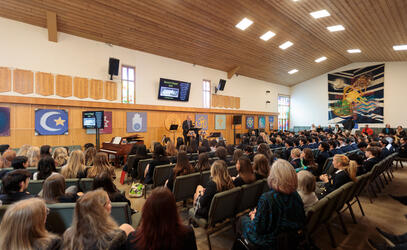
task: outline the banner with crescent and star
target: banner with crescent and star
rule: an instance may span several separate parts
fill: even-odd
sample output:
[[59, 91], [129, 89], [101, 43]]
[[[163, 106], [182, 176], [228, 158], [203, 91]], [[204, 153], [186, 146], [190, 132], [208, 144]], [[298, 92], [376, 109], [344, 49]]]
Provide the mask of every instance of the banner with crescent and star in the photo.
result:
[[35, 112], [35, 129], [36, 135], [59, 135], [68, 134], [68, 113], [66, 110], [48, 109], [36, 109]]

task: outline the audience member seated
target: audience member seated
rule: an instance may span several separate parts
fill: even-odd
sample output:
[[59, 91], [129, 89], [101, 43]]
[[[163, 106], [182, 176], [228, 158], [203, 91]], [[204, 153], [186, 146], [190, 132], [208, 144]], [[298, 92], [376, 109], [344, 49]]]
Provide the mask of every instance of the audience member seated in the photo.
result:
[[401, 128], [403, 127], [399, 125], [399, 127], [398, 125], [396, 131], [395, 135], [399, 138], [402, 138], [407, 136], [407, 135], [403, 128]]
[[203, 150], [199, 152], [209, 152], [211, 151], [210, 147], [209, 142], [207, 139], [203, 139], [201, 143], [201, 146], [200, 147], [205, 148], [204, 150], [202, 149]]
[[380, 160], [381, 160], [392, 154], [394, 152], [394, 148], [392, 146], [388, 141], [387, 139], [381, 139], [380, 142], [381, 151], [380, 154]]
[[349, 160], [354, 161], [357, 163], [357, 169], [356, 176], [359, 176], [364, 174], [365, 172], [365, 168], [364, 170], [363, 164], [365, 161], [365, 156], [359, 153], [353, 153], [348, 155]]
[[198, 157], [198, 161], [196, 165], [195, 166], [195, 171], [200, 172], [202, 172], [210, 169], [210, 165], [209, 161], [208, 154], [204, 152], [205, 153], [200, 153]]
[[36, 198], [31, 198], [16, 203], [10, 206], [5, 213], [2, 219], [0, 227], [0, 249], [35, 249], [58, 250], [61, 246], [61, 241], [60, 237], [50, 233], [46, 229], [45, 224], [49, 210], [42, 199]]
[[94, 164], [94, 160], [97, 152], [95, 148], [94, 147], [90, 147], [88, 148], [84, 151], [85, 161], [85, 166], [90, 167], [88, 166], [93, 166]]
[[253, 161], [254, 157], [253, 149], [252, 146], [248, 145], [247, 145], [244, 150], [244, 155], [248, 156], [251, 161]]
[[228, 155], [233, 156], [235, 148], [235, 146], [231, 144], [229, 144], [226, 146], [227, 154]]
[[307, 148], [306, 148], [302, 151], [301, 156], [301, 168], [305, 170], [310, 171], [313, 175], [317, 175], [318, 167], [317, 163], [315, 162], [314, 157], [312, 150], [313, 149]]
[[368, 136], [372, 136], [373, 134], [373, 130], [370, 128], [369, 127], [367, 123], [364, 128], [362, 130], [362, 134], [364, 134]]
[[191, 154], [192, 153], [196, 153], [198, 150], [198, 144], [196, 139], [192, 138], [190, 141], [189, 145], [187, 147], [187, 152]]
[[168, 142], [167, 140], [166, 147], [166, 152], [168, 156], [177, 156], [178, 151], [175, 146], [174, 144], [170, 139]]
[[143, 207], [140, 224], [136, 231], [130, 233], [127, 238], [126, 249], [146, 249], [157, 250], [161, 249], [176, 250], [195, 250], [197, 249], [194, 231], [191, 227], [183, 224], [177, 210], [175, 199], [172, 193], [166, 188], [159, 187], [153, 190], [152, 194], [147, 199]]
[[363, 152], [365, 152], [367, 148], [368, 144], [366, 142], [362, 141], [363, 142], [360, 142], [357, 144], [358, 148], [359, 149]]
[[[154, 170], [156, 166], [169, 164], [170, 162], [167, 156], [163, 146], [159, 143], [158, 143], [154, 145], [153, 159], [148, 165], [145, 170], [144, 174], [145, 178], [144, 183], [148, 184], [152, 184], [153, 182], [153, 176]], [[180, 146], [180, 151], [182, 151]], [[186, 145], [181, 145], [184, 146]]]
[[343, 154], [342, 150], [337, 146], [337, 142], [335, 140], [331, 140], [328, 142], [330, 149], [329, 153], [331, 157], [337, 154]]
[[80, 150], [76, 150], [71, 153], [71, 154], [66, 165], [61, 168], [61, 173], [66, 179], [75, 178], [86, 178], [87, 174], [87, 170], [85, 165], [85, 160], [83, 152]]
[[393, 130], [390, 126], [390, 124], [386, 124], [385, 126], [386, 127], [382, 129], [381, 133], [385, 135], [394, 135], [395, 133], [394, 128]]
[[321, 142], [319, 146], [318, 147], [319, 152], [316, 159], [316, 164], [317, 162], [318, 168], [317, 173], [318, 175], [322, 173], [324, 165], [326, 161], [330, 156], [328, 150], [329, 152], [329, 144], [326, 142]]
[[232, 157], [231, 165], [235, 165], [238, 159], [244, 154], [243, 151], [244, 150], [242, 150], [238, 148], [236, 149], [235, 150]]
[[256, 176], [254, 173], [252, 165], [250, 159], [246, 156], [241, 156], [238, 160], [236, 164], [236, 169], [238, 173], [238, 177], [232, 177], [234, 186], [236, 187], [252, 183], [256, 181]]
[[92, 143], [86, 143], [84, 146], [84, 151], [85, 151], [89, 148], [93, 147], [94, 149], [95, 145]]
[[17, 169], [7, 173], [2, 180], [2, 189], [4, 194], [1, 194], [0, 197], [1, 203], [4, 205], [11, 204], [20, 200], [31, 198], [34, 196], [26, 192], [27, 187], [28, 187], [31, 174], [26, 170], [21, 169]]
[[291, 163], [291, 164], [295, 169], [300, 168], [301, 168], [301, 153], [302, 153], [300, 149], [299, 148], [295, 148], [291, 150], [291, 154], [290, 158], [292, 159], [290, 163]]
[[250, 212], [248, 216], [242, 216], [239, 224], [238, 231], [241, 231], [243, 237], [256, 246], [256, 249], [277, 249], [278, 243], [279, 234], [287, 234], [294, 247], [299, 240], [298, 235], [298, 231], [304, 227], [306, 216], [305, 218], [304, 206], [300, 196], [296, 191], [297, 190], [298, 182], [296, 173], [289, 162], [279, 159], [273, 163], [267, 182], [271, 190], [262, 194], [259, 199], [257, 208]]
[[13, 160], [16, 156], [16, 152], [13, 150], [9, 149], [5, 151], [2, 156], [3, 160], [3, 168], [11, 168], [11, 164]]
[[270, 169], [269, 161], [267, 159], [263, 154], [259, 154], [255, 155], [253, 163], [253, 170], [255, 174], [257, 180], [264, 179], [268, 177]]
[[322, 190], [317, 191], [317, 194], [320, 198], [339, 188], [343, 185], [351, 181], [357, 182], [356, 176], [357, 172], [357, 163], [354, 161], [350, 161], [347, 156], [340, 154], [336, 154], [333, 159], [333, 165], [336, 170], [331, 176], [326, 175], [328, 174], [321, 175], [320, 178], [323, 182], [323, 186]]
[[53, 153], [53, 157], [55, 161], [55, 166], [57, 167], [61, 167], [65, 165], [67, 163], [68, 159], [68, 154], [65, 148], [63, 147], [59, 147], [55, 149]]
[[102, 152], [98, 152], [95, 157], [94, 159], [93, 166], [88, 169], [87, 173], [87, 177], [90, 178], [94, 178], [94, 177], [103, 173], [107, 173], [113, 179], [117, 178], [116, 177], [114, 169], [110, 164], [108, 160], [108, 156], [106, 153]]
[[[145, 145], [143, 144], [134, 144], [132, 148], [133, 151], [133, 147], [135, 151], [132, 152], [134, 156], [133, 166], [131, 166], [131, 171], [130, 175], [134, 178], [136, 178], [138, 175], [138, 164], [140, 160], [148, 159], [151, 158], [147, 153], [147, 149]], [[126, 172], [127, 170], [126, 168], [126, 170], [124, 169]], [[128, 165], [124, 166], [127, 167], [127, 166]]]
[[181, 145], [178, 150], [178, 152], [183, 151], [183, 152], [187, 152], [187, 146], [185, 145]]
[[318, 202], [318, 199], [315, 193], [316, 185], [316, 179], [314, 175], [308, 171], [302, 170], [297, 173], [298, 181], [298, 188], [297, 190], [302, 200], [304, 205], [304, 209], [306, 210], [311, 207], [316, 203]]
[[6, 150], [10, 148], [11, 147], [7, 144], [1, 144], [0, 147], [0, 155], [2, 155]]
[[40, 159], [40, 148], [35, 146], [31, 146], [28, 150], [27, 154], [29, 165], [29, 167], [37, 168], [38, 163]]
[[53, 158], [50, 156], [45, 156], [38, 161], [38, 165], [37, 169], [38, 171], [33, 174], [33, 180], [44, 180], [50, 176], [57, 173], [55, 166], [55, 162]]
[[404, 137], [400, 139], [400, 144], [398, 156], [403, 158], [407, 158], [407, 137]]
[[47, 156], [52, 157], [51, 154], [51, 150], [52, 150], [50, 145], [44, 145], [40, 147], [40, 158], [49, 157]]
[[228, 166], [232, 165], [231, 164], [229, 160], [227, 158], [227, 152], [225, 148], [226, 147], [220, 146], [218, 147], [217, 147], [215, 152], [215, 156], [219, 158], [219, 160], [223, 160], [226, 164]]
[[131, 207], [131, 203], [120, 190], [119, 191], [113, 182], [113, 180], [110, 175], [106, 172], [105, 172], [98, 175], [93, 179], [93, 190], [102, 189], [107, 193], [111, 202], [126, 202], [130, 205], [128, 206]]
[[228, 190], [234, 187], [233, 181], [228, 172], [227, 167], [224, 161], [220, 160], [216, 160], [211, 167], [211, 177], [207, 184], [205, 188], [200, 185], [197, 186], [196, 191], [194, 197], [194, 208], [189, 211], [195, 215], [195, 216], [204, 218], [208, 218], [208, 214], [212, 199], [216, 193]]
[[31, 146], [27, 144], [25, 144], [21, 146], [17, 152], [16, 156], [26, 156], [27, 158], [28, 151]]
[[63, 235], [63, 244], [62, 249], [70, 250], [85, 249], [93, 249], [97, 250], [108, 249], [113, 250], [125, 248], [127, 237], [128, 234], [134, 230], [130, 225], [124, 224], [119, 227], [110, 215], [112, 205], [106, 192], [102, 190], [98, 190], [88, 192], [78, 199], [76, 203], [72, 224], [72, 226], [67, 229]]
[[258, 146], [257, 153], [257, 154], [261, 154], [265, 155], [269, 162], [270, 167], [272, 165], [274, 160], [274, 156], [268, 145], [264, 143], [262, 143]]
[[366, 160], [362, 165], [361, 170], [358, 172], [362, 171], [364, 173], [370, 172], [375, 164], [377, 164], [380, 160], [380, 155], [381, 149], [377, 147], [368, 147], [365, 152]]
[[25, 156], [16, 156], [12, 161], [11, 167], [14, 169], [26, 169], [28, 166], [28, 158]]
[[166, 181], [166, 185], [172, 192], [175, 179], [178, 175], [179, 176], [190, 174], [194, 172], [194, 169], [189, 162], [189, 158], [185, 152], [179, 152], [177, 156], [177, 162], [175, 166], [170, 173], [169, 179]]
[[65, 190], [66, 188], [65, 179], [61, 174], [57, 173], [48, 177], [44, 182], [41, 196], [47, 204], [60, 203], [65, 203], [76, 202], [77, 198], [79, 197], [77, 193], [66, 193]]

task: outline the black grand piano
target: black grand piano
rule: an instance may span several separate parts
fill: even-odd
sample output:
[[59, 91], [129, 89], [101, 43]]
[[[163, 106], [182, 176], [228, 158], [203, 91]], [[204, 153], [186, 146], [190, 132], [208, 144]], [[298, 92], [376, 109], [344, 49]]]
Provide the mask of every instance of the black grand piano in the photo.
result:
[[134, 135], [126, 137], [113, 137], [110, 143], [105, 143], [105, 141], [102, 145], [102, 148], [100, 148], [100, 152], [104, 152], [108, 154], [109, 155], [114, 155], [115, 157], [115, 163], [116, 167], [120, 167], [120, 160], [123, 156], [123, 163], [125, 164], [127, 160], [127, 156], [134, 144], [144, 144], [144, 142], [143, 137], [137, 134]]

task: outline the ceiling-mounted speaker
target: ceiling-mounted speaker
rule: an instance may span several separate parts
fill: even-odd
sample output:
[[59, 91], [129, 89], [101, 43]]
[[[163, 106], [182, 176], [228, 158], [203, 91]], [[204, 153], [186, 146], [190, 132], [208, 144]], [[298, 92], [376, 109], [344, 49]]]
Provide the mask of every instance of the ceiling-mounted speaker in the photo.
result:
[[109, 70], [108, 72], [110, 76], [110, 80], [113, 80], [113, 75], [117, 76], [119, 71], [119, 63], [120, 63], [119, 59], [113, 58], [109, 58]]

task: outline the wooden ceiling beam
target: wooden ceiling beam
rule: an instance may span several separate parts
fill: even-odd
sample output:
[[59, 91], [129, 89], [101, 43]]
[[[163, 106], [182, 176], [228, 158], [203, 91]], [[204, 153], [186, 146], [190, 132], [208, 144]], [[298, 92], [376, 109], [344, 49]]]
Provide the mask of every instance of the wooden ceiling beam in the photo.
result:
[[237, 72], [240, 68], [240, 66], [237, 66], [233, 68], [228, 71], [227, 74], [228, 79], [230, 79], [234, 76], [233, 75], [237, 73]]
[[57, 22], [56, 13], [54, 12], [48, 11], [46, 12], [47, 18], [48, 38], [48, 40], [53, 42], [57, 42]]

